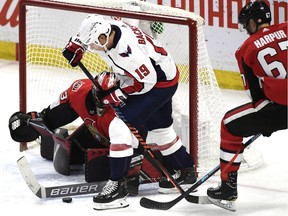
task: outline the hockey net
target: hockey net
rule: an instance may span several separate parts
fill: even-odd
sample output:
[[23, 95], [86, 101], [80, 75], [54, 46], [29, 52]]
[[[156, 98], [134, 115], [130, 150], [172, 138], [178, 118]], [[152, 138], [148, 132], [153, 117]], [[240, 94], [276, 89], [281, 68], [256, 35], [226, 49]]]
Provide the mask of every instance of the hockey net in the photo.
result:
[[[62, 91], [69, 87], [74, 80], [86, 77], [79, 67], [74, 68], [70, 67], [61, 52], [70, 37], [76, 34], [83, 19], [90, 13], [100, 14], [109, 19], [121, 19], [133, 25], [138, 25], [142, 30], [158, 39], [171, 54], [179, 68], [181, 74], [179, 88], [173, 99], [173, 106], [174, 128], [181, 138], [188, 151], [192, 154], [197, 165], [197, 171], [200, 175], [215, 166], [219, 163], [219, 131], [220, 122], [225, 110], [225, 106], [211, 65], [206, 47], [203, 30], [204, 20], [199, 16], [191, 12], [166, 6], [162, 6], [137, 0], [103, 0], [99, 1], [87, 0], [64, 0], [60, 1], [30, 0], [23, 0], [20, 4], [20, 85], [20, 109], [25, 112], [34, 110], [40, 111], [54, 101]], [[93, 75], [103, 71], [109, 71], [109, 66], [103, 58], [96, 54], [85, 53], [83, 63]], [[72, 123], [68, 127], [76, 129], [81, 123], [80, 119]]]

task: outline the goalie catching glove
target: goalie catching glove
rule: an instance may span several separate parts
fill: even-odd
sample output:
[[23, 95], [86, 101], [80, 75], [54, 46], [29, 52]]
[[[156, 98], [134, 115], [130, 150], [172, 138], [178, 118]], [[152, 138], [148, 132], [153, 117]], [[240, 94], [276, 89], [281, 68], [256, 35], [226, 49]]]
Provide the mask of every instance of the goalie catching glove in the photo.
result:
[[81, 42], [79, 38], [74, 36], [75, 37], [71, 37], [68, 43], [65, 47], [62, 52], [63, 56], [67, 59], [69, 63], [72, 67], [76, 67], [78, 65], [77, 62], [81, 60], [86, 50], [86, 46]]
[[110, 104], [114, 104], [117, 106], [124, 103], [124, 100], [127, 99], [128, 95], [121, 89], [119, 85], [119, 81], [117, 78], [115, 73], [105, 72], [103, 72], [98, 75], [97, 75], [95, 79], [98, 84], [98, 88], [102, 88], [97, 91], [97, 96], [100, 101], [105, 105]]
[[36, 112], [22, 113], [24, 112], [16, 112], [10, 117], [9, 122], [9, 128], [11, 137], [14, 141], [19, 142], [29, 142], [34, 140], [38, 138], [40, 134], [34, 129], [34, 127], [29, 124], [30, 119], [41, 118], [40, 114]]

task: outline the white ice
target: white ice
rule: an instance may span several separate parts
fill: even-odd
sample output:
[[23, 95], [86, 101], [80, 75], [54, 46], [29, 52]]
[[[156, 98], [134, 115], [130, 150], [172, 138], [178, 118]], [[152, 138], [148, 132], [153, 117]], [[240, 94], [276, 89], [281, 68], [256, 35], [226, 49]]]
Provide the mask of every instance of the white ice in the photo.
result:
[[[0, 60], [1, 99], [0, 111], [1, 117], [0, 129], [1, 133], [0, 160], [0, 214], [36, 216], [47, 215], [63, 215], [76, 216], [83, 215], [87, 216], [94, 215], [113, 215], [134, 216], [163, 214], [161, 215], [186, 216], [190, 215], [199, 216], [209, 215], [220, 216], [230, 215], [253, 216], [281, 216], [288, 215], [288, 134], [288, 130], [276, 132], [270, 138], [262, 137], [258, 138], [252, 145], [262, 153], [264, 160], [264, 164], [258, 169], [247, 172], [243, 172], [239, 173], [238, 193], [239, 197], [236, 203], [237, 207], [237, 211], [233, 213], [212, 205], [198, 205], [189, 203], [184, 200], [177, 204], [168, 211], [154, 210], [146, 209], [140, 206], [139, 202], [141, 197], [145, 196], [149, 198], [161, 201], [170, 201], [178, 195], [163, 195], [157, 194], [157, 184], [150, 184], [142, 185], [138, 196], [128, 197], [129, 207], [124, 209], [101, 211], [97, 211], [93, 210], [92, 195], [77, 197], [73, 197], [72, 203], [63, 203], [61, 198], [57, 198], [42, 200], [35, 196], [30, 190], [24, 181], [17, 166], [16, 161], [25, 154], [36, 177], [43, 186], [52, 186], [84, 182], [84, 175], [63, 176], [57, 173], [52, 166], [51, 162], [45, 160], [40, 157], [38, 149], [32, 149], [25, 152], [19, 152], [19, 144], [13, 141], [10, 137], [8, 126], [8, 119], [15, 112], [19, 110], [19, 104], [18, 97], [19, 93], [18, 84], [18, 62]], [[222, 90], [224, 98], [227, 104], [227, 108], [232, 108], [247, 101], [246, 94], [242, 91]], [[206, 189], [211, 186], [216, 186], [219, 181], [219, 176], [214, 176], [198, 188], [197, 194], [205, 195]]]

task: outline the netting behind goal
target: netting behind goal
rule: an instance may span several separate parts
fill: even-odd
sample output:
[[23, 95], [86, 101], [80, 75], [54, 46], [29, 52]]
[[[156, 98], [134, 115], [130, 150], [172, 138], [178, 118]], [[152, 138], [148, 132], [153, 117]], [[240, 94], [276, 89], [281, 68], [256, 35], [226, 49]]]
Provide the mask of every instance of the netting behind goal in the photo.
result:
[[[75, 68], [70, 67], [61, 52], [70, 37], [76, 34], [83, 19], [90, 13], [101, 14], [109, 19], [122, 19], [126, 22], [131, 22], [131, 25], [137, 25], [148, 34], [157, 38], [173, 57], [181, 72], [179, 89], [173, 99], [173, 106], [174, 128], [182, 139], [184, 144], [197, 162], [197, 171], [201, 173], [213, 167], [219, 163], [219, 127], [225, 106], [211, 65], [206, 47], [203, 30], [204, 20], [193, 13], [182, 10], [135, 0], [131, 1], [125, 0], [119, 1], [115, 0], [89, 1], [85, 0], [42, 1], [25, 0], [20, 3], [20, 94], [20, 110], [25, 111], [40, 111], [54, 101], [62, 91], [69, 87], [74, 80], [80, 78], [86, 78], [85, 74], [77, 67]], [[109, 61], [97, 54], [85, 53], [83, 63], [93, 75], [105, 70], [109, 72]], [[77, 127], [82, 123], [77, 121], [69, 125]]]

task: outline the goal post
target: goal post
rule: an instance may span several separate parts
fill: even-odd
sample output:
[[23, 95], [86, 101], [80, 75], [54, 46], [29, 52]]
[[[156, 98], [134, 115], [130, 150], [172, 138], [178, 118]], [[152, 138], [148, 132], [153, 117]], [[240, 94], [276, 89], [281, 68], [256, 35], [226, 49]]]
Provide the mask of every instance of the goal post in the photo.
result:
[[[179, 86], [173, 98], [173, 127], [179, 135], [188, 151], [193, 156], [198, 174], [204, 173], [217, 165], [219, 161], [220, 123], [226, 109], [213, 69], [210, 62], [205, 40], [203, 29], [204, 22], [203, 18], [191, 12], [179, 9], [136, 0], [20, 0], [19, 5], [19, 60], [20, 110], [24, 112], [31, 111], [40, 111], [56, 100], [60, 93], [66, 89], [77, 79], [86, 77], [79, 67], [72, 68], [62, 55], [62, 51], [71, 36], [76, 34], [84, 18], [89, 14], [100, 14], [109, 19], [121, 19], [125, 22], [130, 22], [136, 25], [146, 33], [156, 38], [171, 55], [177, 65], [180, 72]], [[85, 52], [82, 62], [94, 76], [98, 73], [110, 70], [110, 60], [99, 54]], [[83, 123], [77, 120], [68, 126], [76, 127]], [[25, 150], [28, 144], [22, 143], [20, 150]]]
[[[196, 94], [197, 90], [197, 74], [191, 71], [197, 71], [197, 43], [194, 42], [197, 41], [197, 21], [187, 17], [176, 16], [172, 17], [164, 14], [157, 14], [157, 10], [153, 10], [152, 6], [148, 14], [143, 11], [134, 11], [118, 10], [127, 4], [138, 1], [118, 1], [118, 5], [108, 1], [99, 2], [95, 4], [96, 6], [85, 4], [75, 4], [78, 2], [85, 2], [76, 0], [74, 4], [70, 1], [28, 0], [21, 0], [19, 6], [19, 46], [20, 94], [20, 110], [26, 112], [39, 106], [35, 105], [43, 105], [42, 102], [35, 104], [36, 102], [29, 93], [28, 86], [31, 80], [27, 80], [29, 69], [32, 72], [36, 66], [32, 64], [36, 64], [53, 65], [51, 66], [59, 67], [52, 58], [62, 58], [61, 67], [71, 69], [61, 55], [61, 51], [64, 47], [66, 43], [62, 43], [62, 46], [53, 47], [43, 48], [47, 45], [41, 44], [40, 40], [36, 44], [33, 42], [29, 43], [31, 35], [32, 36], [36, 37], [36, 31], [43, 31], [37, 37], [49, 37], [49, 34], [45, 35], [44, 29], [35, 30], [35, 35], [33, 35], [28, 32], [33, 26], [29, 23], [34, 21], [33, 20], [32, 10], [51, 10], [51, 17], [56, 18], [56, 15], [52, 12], [58, 10], [73, 12], [80, 12], [86, 14], [93, 13], [108, 16], [119, 17], [142, 20], [176, 24], [179, 25], [186, 25], [189, 29], [188, 50], [187, 54], [190, 60], [185, 67], [189, 68], [190, 79], [188, 83], [194, 83], [194, 85], [190, 85], [190, 91]], [[196, 143], [197, 141], [197, 118], [193, 118], [192, 123], [194, 130], [191, 131], [191, 142]], [[78, 23], [73, 25], [74, 31], [74, 35], [78, 28], [79, 28], [79, 21], [82, 21], [84, 17], [79, 15], [76, 19]], [[197, 114], [197, 102], [195, 99], [194, 106], [190, 107], [191, 113]], [[27, 149], [27, 143], [20, 143], [20, 151]], [[196, 145], [191, 145], [189, 148], [190, 152], [197, 152]], [[107, 65], [99, 67], [99, 70], [93, 72], [100, 72], [108, 69]], [[51, 55], [50, 59], [40, 58], [41, 54]], [[67, 43], [70, 36], [73, 35], [66, 34], [64, 39]], [[42, 28], [46, 27], [44, 19]], [[40, 82], [38, 86], [36, 83], [36, 89], [41, 86]], [[52, 101], [46, 100], [46, 105]], [[88, 69], [92, 69], [89, 63], [88, 65]], [[33, 104], [34, 107], [29, 107], [29, 104]], [[89, 3], [93, 4], [93, 1], [86, 1]], [[197, 163], [197, 158], [195, 155], [194, 157]], [[33, 19], [37, 19], [36, 15]], [[52, 28], [55, 26], [50, 26], [48, 27]], [[38, 56], [39, 60], [35, 60]], [[67, 72], [67, 76], [69, 76], [69, 72]], [[151, 7], [148, 5], [147, 8]]]

